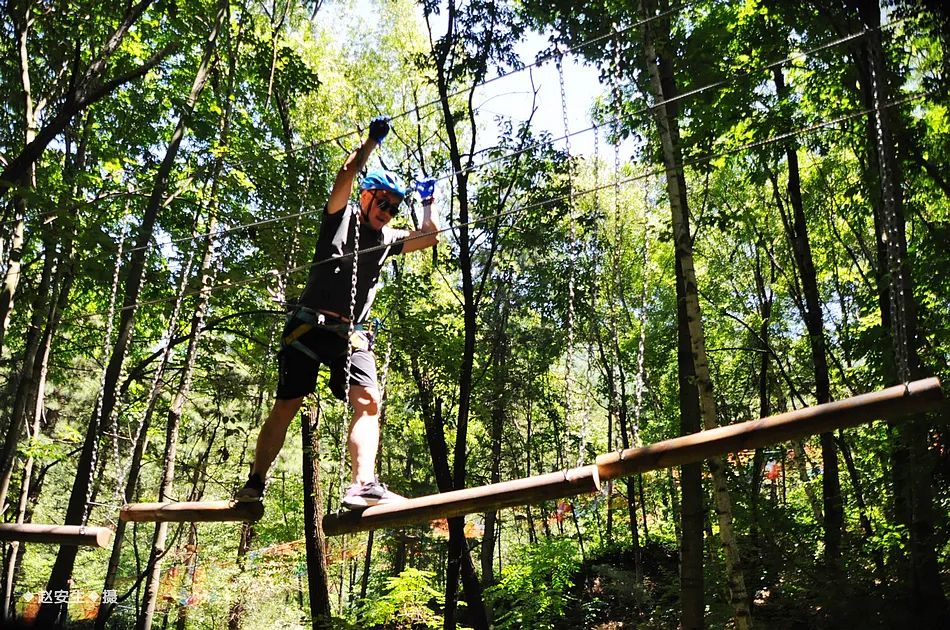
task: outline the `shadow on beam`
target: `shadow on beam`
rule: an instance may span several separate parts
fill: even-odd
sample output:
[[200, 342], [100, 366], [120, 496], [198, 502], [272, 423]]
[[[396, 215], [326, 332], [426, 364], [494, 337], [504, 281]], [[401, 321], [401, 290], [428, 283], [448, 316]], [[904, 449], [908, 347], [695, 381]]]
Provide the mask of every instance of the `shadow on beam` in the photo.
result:
[[599, 456], [595, 464], [566, 471], [411, 499], [395, 504], [375, 506], [362, 511], [326, 515], [323, 520], [324, 533], [329, 536], [388, 527], [396, 527], [478, 512], [484, 512], [551, 499], [596, 492], [600, 487], [600, 481], [707, 459], [711, 457], [870, 422], [880, 418], [893, 418], [935, 408], [944, 400], [939, 379], [930, 378], [846, 399], [765, 418], [722, 427], [664, 441], [645, 447], [628, 449]]

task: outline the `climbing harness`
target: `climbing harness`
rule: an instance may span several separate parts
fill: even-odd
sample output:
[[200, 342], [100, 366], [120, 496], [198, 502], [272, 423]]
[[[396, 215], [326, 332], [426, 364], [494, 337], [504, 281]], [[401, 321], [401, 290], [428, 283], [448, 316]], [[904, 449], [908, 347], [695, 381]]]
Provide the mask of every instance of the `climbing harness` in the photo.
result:
[[296, 320], [301, 323], [281, 339], [282, 345], [282, 350], [289, 347], [299, 351], [315, 361], [320, 361], [319, 356], [299, 339], [315, 328], [327, 330], [349, 341], [350, 348], [360, 350], [371, 350], [373, 346], [376, 332], [380, 324], [376, 319], [370, 327], [363, 324], [353, 324], [341, 318], [337, 318], [304, 306], [297, 306], [288, 317], [288, 323]]

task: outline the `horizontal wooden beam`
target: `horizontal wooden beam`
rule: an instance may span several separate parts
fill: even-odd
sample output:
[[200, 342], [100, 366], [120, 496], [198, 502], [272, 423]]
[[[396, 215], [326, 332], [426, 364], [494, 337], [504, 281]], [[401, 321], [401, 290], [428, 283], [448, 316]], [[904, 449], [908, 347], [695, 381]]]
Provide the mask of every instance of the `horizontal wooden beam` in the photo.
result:
[[0, 541], [15, 541], [52, 544], [70, 546], [93, 546], [102, 548], [109, 547], [113, 532], [110, 528], [104, 527], [74, 526], [25, 523], [5, 523], [0, 525]]
[[264, 507], [261, 501], [239, 502], [232, 500], [221, 500], [219, 501], [182, 502], [162, 502], [127, 504], [121, 509], [120, 517], [123, 521], [150, 522], [252, 522], [259, 520], [264, 515]]
[[593, 465], [490, 485], [410, 499], [397, 503], [370, 507], [365, 510], [326, 515], [323, 520], [324, 533], [329, 536], [387, 527], [397, 527], [477, 512], [481, 512], [598, 491], [602, 479], [613, 479], [641, 472], [701, 461], [712, 457], [869, 422], [881, 418], [893, 418], [937, 407], [944, 398], [938, 378], [930, 378], [875, 392], [765, 418], [722, 427], [664, 441], [649, 446], [601, 455]]
[[397, 503], [370, 507], [362, 511], [353, 511], [326, 515], [323, 520], [323, 532], [329, 536], [386, 527], [398, 527], [440, 518], [448, 518], [475, 512], [483, 512], [550, 499], [596, 492], [601, 488], [597, 468], [594, 464], [578, 468], [493, 484], [409, 499]]
[[802, 437], [854, 426], [881, 418], [893, 418], [933, 408], [939, 404], [943, 397], [939, 378], [933, 377], [837, 401], [796, 410], [769, 417], [711, 429], [637, 448], [632, 448], [599, 456], [596, 461], [601, 477], [608, 480], [642, 472], [702, 461], [711, 457], [760, 447]]

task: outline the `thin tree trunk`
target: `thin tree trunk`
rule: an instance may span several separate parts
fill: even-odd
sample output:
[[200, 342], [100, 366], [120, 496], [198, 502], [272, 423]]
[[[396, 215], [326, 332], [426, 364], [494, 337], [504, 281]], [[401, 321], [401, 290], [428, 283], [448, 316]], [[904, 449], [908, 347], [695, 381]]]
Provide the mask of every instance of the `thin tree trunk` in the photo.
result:
[[[458, 408], [452, 474], [448, 479], [438, 477], [440, 491], [465, 488], [467, 473], [467, 434], [473, 384], [472, 380], [478, 327], [478, 306], [473, 275], [472, 246], [469, 227], [470, 213], [467, 182], [469, 170], [463, 167], [456, 117], [452, 110], [446, 66], [450, 50], [445, 48], [436, 53], [436, 83], [439, 94], [451, 162], [456, 179], [456, 195], [458, 202], [458, 253], [462, 284], [464, 338], [458, 378]], [[482, 592], [464, 537], [464, 519], [452, 518], [449, 523], [448, 559], [444, 615], [445, 628], [454, 630], [460, 574], [471, 621], [477, 630], [488, 629], [488, 622]], [[456, 27], [457, 6], [452, 0], [447, 7], [448, 32], [445, 41], [451, 41]], [[474, 154], [475, 133], [473, 128], [470, 138], [471, 143], [466, 166], [471, 166]], [[430, 448], [434, 459], [440, 457], [432, 447], [439, 445], [430, 441]], [[437, 428], [444, 444], [441, 423]]]
[[[440, 492], [454, 490], [448, 459], [448, 450], [443, 430], [442, 404], [440, 399], [433, 400], [430, 383], [421, 370], [417, 358], [414, 354], [411, 358], [411, 370], [420, 395], [420, 404], [423, 414], [427, 441], [433, 461], [433, 469]], [[480, 586], [464, 536], [464, 518], [450, 518], [448, 522], [450, 536], [448, 548], [448, 564], [446, 588], [450, 589], [450, 582], [454, 571], [456, 585], [460, 574], [465, 591], [466, 599], [473, 617], [470, 621], [478, 628], [487, 628], [488, 624], [484, 606], [473, 609], [471, 602], [474, 597], [477, 604], [482, 602]], [[446, 621], [446, 627], [454, 628], [454, 619], [455, 611], [446, 608], [445, 619], [451, 619], [451, 626]], [[452, 545], [453, 535], [463, 543], [459, 546]]]
[[[24, 146], [28, 146], [35, 138], [36, 130], [36, 123], [43, 106], [35, 108], [32, 93], [29, 61], [28, 38], [32, 20], [30, 15], [33, 2], [25, 1], [21, 3], [10, 3], [8, 9], [14, 26], [20, 74], [23, 109], [23, 130]], [[14, 306], [14, 301], [22, 270], [21, 262], [25, 240], [26, 202], [24, 195], [18, 192], [14, 200], [15, 224], [10, 244], [10, 251], [3, 286], [0, 290], [0, 356], [2, 356], [6, 334]], [[35, 164], [30, 164], [23, 176], [17, 179], [18, 184], [28, 189], [34, 189], [36, 185], [36, 171]], [[0, 499], [0, 506], [4, 504], [4, 499]]]
[[25, 241], [25, 201], [22, 197], [18, 196], [14, 204], [16, 211], [15, 224], [10, 242], [9, 255], [6, 261], [6, 272], [4, 277], [3, 286], [0, 290], [0, 356], [2, 356], [6, 334], [11, 318], [14, 306], [14, 300], [22, 271], [21, 263]]
[[[251, 523], [242, 523], [240, 540], [237, 552], [237, 560], [242, 572], [245, 570], [245, 558], [253, 540], [254, 536], [254, 530]], [[243, 618], [246, 611], [245, 602], [243, 597], [237, 597], [229, 610], [228, 621], [228, 630], [240, 630], [244, 626], [243, 622]]]
[[[178, 432], [182, 409], [191, 386], [191, 381], [198, 349], [198, 339], [207, 308], [212, 277], [209, 273], [214, 255], [213, 242], [213, 232], [215, 228], [214, 211], [212, 210], [201, 268], [202, 288], [192, 319], [184, 370], [176, 394], [168, 411], [167, 428], [165, 443], [165, 460], [158, 495], [160, 501], [170, 500], [175, 477], [175, 461], [178, 445]], [[215, 22], [210, 34], [187, 101], [166, 154], [163, 164], [167, 169], [163, 175], [160, 168], [160, 186], [157, 182], [152, 198], [157, 201], [155, 192], [160, 188], [164, 189], [186, 128], [210, 73], [212, 56], [218, 35], [228, 14], [228, 0], [219, 0]], [[168, 523], [158, 523], [155, 530], [149, 563], [150, 571], [146, 579], [144, 609], [135, 626], [140, 629], [151, 627], [158, 595], [159, 578], [161, 574], [161, 558], [164, 554], [168, 530]], [[181, 290], [177, 299], [179, 304], [183, 297]], [[103, 413], [103, 418], [110, 417]]]
[[[787, 192], [792, 217], [787, 211], [778, 190], [778, 184], [775, 174], [771, 175], [776, 201], [779, 207], [801, 281], [804, 303], [802, 315], [808, 334], [814, 369], [816, 403], [823, 404], [831, 401], [830, 385], [824, 329], [824, 320], [802, 196], [797, 147], [786, 142], [785, 149], [788, 172]], [[824, 551], [825, 566], [829, 573], [829, 583], [837, 583], [843, 568], [841, 564], [841, 539], [844, 519], [837, 454], [833, 433], [827, 432], [820, 435], [822, 454], [822, 468]], [[783, 99], [788, 98], [788, 91], [781, 68], [777, 67], [772, 70], [778, 98]]]
[[[197, 525], [193, 523], [189, 525], [189, 533], [188, 542], [185, 547], [186, 551], [186, 556], [183, 563], [186, 580], [190, 579], [192, 596], [194, 594], [194, 585], [197, 579], [198, 563], [198, 558], [197, 547], [198, 543], [197, 534]], [[188, 623], [188, 617], [190, 602], [183, 603], [179, 600], [177, 612], [177, 617], [175, 626], [177, 630], [185, 630]]]
[[319, 433], [320, 411], [318, 407], [302, 415], [302, 432], [304, 459], [303, 479], [304, 483], [304, 507], [309, 594], [309, 607], [312, 626], [315, 630], [332, 628], [331, 605], [329, 587], [329, 578], [326, 562], [327, 552], [326, 539], [322, 527], [322, 513], [321, 507], [323, 502], [320, 469]]
[[[132, 501], [135, 495], [143, 457], [147, 442], [147, 435], [162, 391], [164, 374], [171, 360], [174, 346], [172, 340], [178, 327], [178, 320], [180, 311], [191, 274], [193, 254], [188, 256], [187, 261], [182, 267], [177, 285], [177, 291], [174, 306], [166, 328], [165, 336], [166, 344], [160, 361], [153, 375], [143, 416], [135, 432], [127, 481], [123, 494], [124, 501], [128, 503]], [[126, 528], [126, 522], [119, 520], [113, 539], [113, 545], [102, 592], [114, 589], [115, 579], [120, 561]], [[104, 628], [106, 621], [115, 609], [116, 604], [100, 605], [95, 623], [97, 628]], [[201, 277], [207, 282], [206, 269], [202, 269]], [[208, 229], [215, 230], [213, 218]], [[211, 243], [206, 241], [206, 248], [210, 249]], [[205, 264], [209, 259], [209, 255], [206, 251]], [[197, 335], [193, 327], [190, 335]], [[189, 340], [189, 351], [191, 348], [192, 336]]]
[[[642, 26], [644, 51], [655, 102], [654, 109], [666, 171], [667, 189], [670, 200], [676, 259], [681, 264], [683, 300], [688, 327], [701, 415], [705, 429], [718, 427], [717, 411], [707, 357], [695, 269], [693, 261], [685, 178], [682, 168], [676, 104], [667, 101], [676, 95], [672, 60], [663, 50], [663, 57], [658, 56], [657, 31], [661, 26], [666, 30], [659, 35], [667, 42], [670, 33], [668, 21], [662, 20]], [[713, 480], [713, 495], [719, 522], [719, 531], [725, 558], [727, 579], [736, 628], [740, 630], [751, 628], [752, 622], [739, 549], [733, 525], [731, 500], [727, 486], [724, 461], [720, 458], [710, 458], [708, 464]], [[644, 0], [641, 4], [649, 6], [649, 11], [640, 14], [655, 15], [654, 6], [650, 0]]]
[[[680, 513], [681, 536], [680, 553], [680, 596], [681, 600], [680, 623], [684, 630], [697, 630], [705, 627], [704, 572], [704, 531], [705, 513], [701, 463], [685, 464], [680, 467], [681, 508]], [[695, 372], [688, 328], [681, 263], [678, 256], [676, 260], [677, 326], [677, 357], [679, 388], [680, 434], [685, 436], [702, 430], [699, 402], [695, 385]]]
[[54, 274], [56, 254], [55, 247], [50, 236], [44, 237], [45, 249], [44, 263], [32, 306], [32, 312], [24, 350], [24, 356], [18, 383], [15, 392], [10, 419], [0, 454], [0, 511], [6, 511], [7, 496], [13, 470], [14, 458], [21, 434], [30, 421], [30, 411], [40, 386], [38, 378], [42, 348], [44, 321], [52, 312], [55, 306], [48, 301]]
[[844, 437], [843, 432], [839, 432], [838, 438], [842, 455], [849, 475], [859, 513], [859, 518], [864, 534], [865, 543], [870, 552], [875, 565], [877, 577], [882, 585], [886, 579], [884, 560], [882, 550], [874, 547], [871, 543], [874, 532], [869, 516], [868, 506], [865, 500], [860, 476], [849, 447]]
[[[525, 456], [526, 476], [531, 476], [532, 464], [533, 426], [533, 407], [529, 399], [526, 415], [525, 450]], [[537, 543], [537, 536], [533, 512], [530, 506], [525, 506], [529, 537], [529, 541], [532, 545]]]
[[[492, 359], [492, 394], [490, 432], [491, 448], [490, 483], [499, 483], [501, 479], [502, 440], [504, 427], [506, 423], [508, 399], [506, 393], [508, 389], [508, 378], [507, 363], [509, 344], [507, 333], [508, 315], [510, 304], [506, 290], [507, 282], [511, 279], [506, 277], [502, 279], [497, 288], [494, 312], [496, 312]], [[484, 532], [481, 545], [481, 556], [482, 582], [489, 585], [494, 583], [494, 554], [496, 534], [497, 511], [491, 511], [484, 514]]]
[[[213, 271], [214, 263], [214, 236], [217, 228], [216, 210], [213, 206], [207, 225], [207, 230], [202, 261], [199, 273], [202, 283], [195, 309], [192, 315], [189, 340], [184, 361], [184, 368], [177, 391], [168, 412], [164, 471], [159, 493], [159, 501], [170, 500], [175, 474], [175, 459], [177, 451], [179, 426], [183, 409], [190, 391], [191, 382], [196, 362], [201, 331], [207, 311], [215, 278]], [[140, 628], [149, 628], [157, 600], [161, 563], [161, 557], [164, 553], [165, 539], [167, 535], [167, 523], [159, 523], [156, 528], [150, 562], [153, 562], [152, 571], [146, 582], [146, 594], [145, 611], [142, 617]], [[178, 304], [183, 298], [187, 282], [183, 281], [179, 289]], [[187, 277], [187, 266], [183, 271], [183, 280]], [[214, 185], [212, 195], [217, 193]]]
[[[754, 276], [759, 310], [760, 324], [756, 342], [760, 350], [760, 361], [758, 377], [759, 418], [770, 417], [772, 410], [769, 394], [770, 342], [770, 327], [774, 295], [771, 289], [771, 284], [774, 279], [775, 263], [771, 256], [768, 257], [771, 263], [768, 286], [762, 268], [762, 249], [765, 245], [764, 238], [760, 235], [755, 247], [755, 255]], [[757, 448], [753, 457], [750, 494], [750, 509], [751, 513], [750, 536], [753, 545], [757, 546], [759, 530], [759, 508], [764, 458], [764, 449]]]
[[[22, 550], [19, 541], [12, 541], [9, 547], [7, 561], [4, 567], [4, 581], [2, 609], [0, 613], [0, 619], [7, 621], [14, 617], [13, 600], [16, 567]], [[28, 436], [31, 440], [36, 438], [39, 434], [44, 413], [45, 387], [46, 380], [45, 375], [48, 362], [50, 346], [50, 341], [47, 337], [44, 344], [41, 372], [37, 388], [33, 422]], [[24, 464], [20, 489], [16, 519], [17, 524], [24, 523], [29, 500], [34, 460], [33, 456], [28, 456]]]

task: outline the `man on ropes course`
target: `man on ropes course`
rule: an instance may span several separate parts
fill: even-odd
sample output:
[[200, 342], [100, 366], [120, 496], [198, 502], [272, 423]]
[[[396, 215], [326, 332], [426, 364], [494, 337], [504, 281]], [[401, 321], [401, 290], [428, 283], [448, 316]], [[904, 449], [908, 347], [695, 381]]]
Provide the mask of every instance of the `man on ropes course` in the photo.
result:
[[346, 160], [337, 175], [324, 210], [308, 282], [298, 304], [290, 313], [282, 335], [282, 347], [278, 354], [279, 378], [274, 406], [262, 426], [256, 444], [255, 461], [245, 486], [234, 495], [238, 501], [260, 501], [264, 490], [266, 474], [283, 445], [289, 423], [300, 408], [304, 397], [315, 390], [319, 365], [324, 364], [330, 368], [330, 387], [334, 397], [352, 403], [353, 415], [348, 434], [348, 449], [352, 466], [352, 481], [342, 500], [344, 507], [355, 509], [404, 499], [388, 490], [375, 476], [375, 463], [379, 442], [379, 416], [381, 396], [377, 383], [376, 361], [372, 350], [373, 334], [366, 326], [383, 262], [390, 256], [432, 247], [438, 242], [438, 227], [432, 212], [435, 179], [424, 180], [415, 186], [422, 199], [423, 217], [419, 231], [398, 230], [387, 227], [408, 192], [395, 174], [380, 169], [369, 172], [361, 182], [358, 204], [350, 200], [356, 176], [364, 168], [372, 151], [381, 144], [389, 131], [389, 118], [381, 115], [370, 122], [368, 137]]

